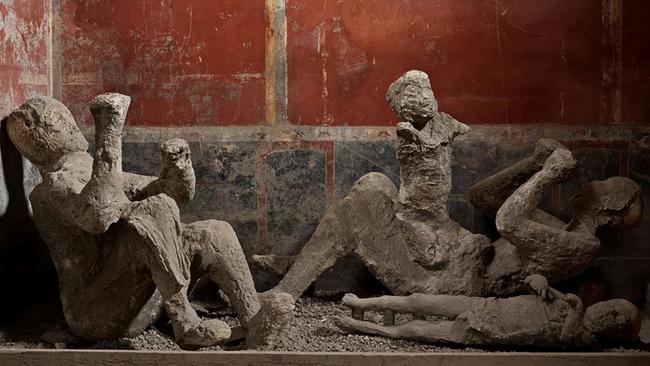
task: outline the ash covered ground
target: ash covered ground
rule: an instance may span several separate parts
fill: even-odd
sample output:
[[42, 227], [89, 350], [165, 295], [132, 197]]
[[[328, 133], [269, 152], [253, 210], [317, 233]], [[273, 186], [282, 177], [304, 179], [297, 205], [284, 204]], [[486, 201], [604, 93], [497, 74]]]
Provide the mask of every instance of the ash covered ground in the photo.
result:
[[[347, 310], [337, 302], [326, 301], [313, 298], [302, 298], [296, 303], [295, 317], [291, 323], [288, 331], [279, 341], [274, 351], [325, 352], [467, 352], [508, 351], [503, 349], [486, 349], [463, 347], [448, 347], [403, 340], [398, 340], [362, 335], [351, 335], [343, 333], [330, 321], [336, 309]], [[18, 349], [41, 348], [98, 349], [145, 350], [180, 350], [173, 340], [171, 327], [166, 319], [162, 319], [153, 326], [137, 337], [91, 343], [82, 341], [71, 334], [63, 319], [59, 303], [53, 300], [40, 304], [31, 306], [9, 325], [0, 326], [0, 348]], [[202, 317], [218, 318], [233, 326], [240, 325], [231, 309], [221, 304], [208, 303], [196, 301], [192, 303]], [[641, 334], [642, 341], [650, 344], [650, 320], [646, 312]], [[243, 350], [244, 344], [239, 343], [220, 347], [203, 348], [202, 351], [233, 350]], [[367, 312], [366, 318], [379, 322], [381, 318], [380, 314]], [[409, 315], [398, 315], [396, 321], [403, 321]], [[639, 349], [620, 349], [608, 350], [633, 352]]]

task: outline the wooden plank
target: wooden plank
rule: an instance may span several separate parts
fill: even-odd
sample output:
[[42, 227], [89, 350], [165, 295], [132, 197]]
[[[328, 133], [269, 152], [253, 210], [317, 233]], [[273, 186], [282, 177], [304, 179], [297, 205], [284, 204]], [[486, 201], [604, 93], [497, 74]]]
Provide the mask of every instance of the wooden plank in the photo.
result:
[[32, 366], [123, 365], [161, 365], [172, 366], [176, 365], [211, 366], [226, 365], [230, 366], [275, 365], [301, 366], [316, 365], [403, 366], [407, 365], [418, 366], [452, 365], [459, 366], [471, 365], [496, 366], [521, 365], [537, 366], [546, 365], [565, 366], [646, 365], [650, 364], [650, 353], [433, 353], [429, 354], [403, 353], [294, 353], [272, 352], [159, 352], [88, 350], [81, 351], [69, 350], [1, 350], [0, 355], [0, 366]]

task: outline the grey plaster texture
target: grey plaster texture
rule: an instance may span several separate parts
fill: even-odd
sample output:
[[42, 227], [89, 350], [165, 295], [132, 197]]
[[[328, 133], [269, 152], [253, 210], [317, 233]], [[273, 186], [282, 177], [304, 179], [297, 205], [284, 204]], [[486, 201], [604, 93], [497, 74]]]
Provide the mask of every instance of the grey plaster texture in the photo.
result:
[[[268, 175], [260, 176], [258, 167], [269, 163], [258, 157], [259, 152], [267, 150], [269, 142], [330, 141], [334, 143], [334, 176], [332, 188], [338, 198], [348, 193], [355, 179], [369, 172], [381, 172], [398, 184], [398, 166], [394, 154], [394, 128], [362, 127], [306, 127], [302, 126], [177, 128], [143, 128], [126, 126], [124, 134], [124, 169], [135, 169], [146, 173], [159, 171], [156, 148], [159, 141], [178, 135], [189, 140], [192, 151], [197, 181], [196, 198], [180, 212], [184, 221], [192, 221], [211, 217], [231, 222], [247, 256], [266, 252], [276, 244], [269, 241], [269, 236], [259, 236], [270, 224], [268, 207], [259, 204], [258, 195], [268, 182]], [[455, 140], [452, 145], [452, 191], [448, 203], [450, 217], [469, 230], [496, 238], [494, 222], [473, 208], [467, 200], [468, 186], [532, 152], [535, 140], [544, 137], [556, 138], [576, 151], [580, 174], [586, 177], [604, 177], [608, 175], [626, 175], [624, 168], [629, 167], [627, 174], [642, 186], [645, 207], [650, 207], [648, 153], [649, 126], [643, 125], [589, 126], [566, 126], [539, 124], [522, 126], [510, 125], [470, 125], [471, 131]], [[650, 221], [649, 210], [645, 210], [643, 221], [634, 230], [604, 230], [604, 248], [596, 264], [604, 270], [612, 261], [628, 271], [607, 270], [608, 286], [635, 287], [625, 297], [638, 300], [648, 276], [644, 268], [650, 268], [646, 249]], [[566, 189], [545, 190], [541, 206], [547, 211], [559, 215], [566, 211], [564, 197]], [[303, 208], [292, 208], [285, 220], [299, 220], [304, 228], [316, 226], [321, 217]], [[327, 187], [322, 170], [316, 169], [312, 172], [307, 169], [305, 178], [321, 187]], [[287, 241], [295, 244], [292, 250], [299, 250], [300, 241], [306, 234], [305, 230], [286, 234]], [[332, 277], [328, 285], [348, 283], [349, 279]], [[581, 165], [582, 156], [591, 156], [597, 160], [585, 166]], [[274, 171], [275, 179], [283, 180], [285, 172]], [[93, 129], [85, 128], [85, 136], [92, 136]], [[285, 152], [286, 160], [298, 158]], [[271, 194], [267, 201], [281, 200]], [[623, 275], [627, 271], [635, 275]]]

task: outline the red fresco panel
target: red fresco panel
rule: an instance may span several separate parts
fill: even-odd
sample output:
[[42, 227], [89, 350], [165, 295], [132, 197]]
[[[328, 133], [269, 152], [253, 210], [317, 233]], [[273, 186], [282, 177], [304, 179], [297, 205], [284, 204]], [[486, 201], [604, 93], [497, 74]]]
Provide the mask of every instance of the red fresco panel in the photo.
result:
[[649, 123], [650, 119], [650, 25], [647, 18], [650, 14], [650, 3], [646, 0], [624, 0], [623, 5], [623, 90], [622, 104], [623, 122], [637, 122]]
[[48, 25], [44, 0], [16, 0], [0, 2], [0, 91], [0, 117], [5, 116], [31, 96], [47, 94], [47, 39]]
[[388, 85], [408, 69], [419, 69], [428, 73], [443, 110], [468, 123], [521, 123], [544, 122], [574, 123], [598, 121], [600, 90], [600, 62], [601, 6], [598, 0], [524, 0], [480, 1], [436, 0], [359, 0], [355, 1], [287, 0], [288, 44], [287, 48], [288, 76], [289, 121], [294, 124], [327, 125], [389, 125], [395, 122], [384, 97]]
[[130, 125], [166, 126], [189, 125], [236, 125], [262, 123], [265, 116], [265, 47], [266, 28], [265, 5], [263, 0], [224, 0], [216, 1], [194, 0], [129, 0], [93, 1], [61, 0], [62, 29], [61, 33], [62, 93], [64, 102], [69, 105], [78, 119], [90, 124], [88, 103], [96, 95], [103, 92], [115, 91], [130, 95], [132, 103], [128, 117]]

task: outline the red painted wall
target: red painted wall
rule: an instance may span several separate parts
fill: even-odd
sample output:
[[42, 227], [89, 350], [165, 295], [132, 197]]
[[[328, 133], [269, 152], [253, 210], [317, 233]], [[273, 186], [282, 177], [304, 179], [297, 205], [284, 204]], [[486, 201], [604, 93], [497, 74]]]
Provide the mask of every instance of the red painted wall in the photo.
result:
[[625, 0], [623, 12], [623, 38], [622, 42], [623, 62], [623, 121], [646, 122], [650, 119], [650, 23], [648, 19], [650, 15], [650, 3], [646, 0]]
[[[60, 0], [55, 35], [55, 58], [60, 60], [61, 83], [55, 91], [82, 122], [90, 123], [87, 104], [94, 95], [106, 91], [117, 91], [133, 96], [129, 124], [153, 126], [212, 126], [273, 124], [355, 126], [391, 125], [395, 121], [383, 97], [387, 86], [404, 71], [415, 68], [428, 72], [442, 109], [467, 123], [548, 123], [581, 124], [648, 121], [650, 113], [650, 67], [648, 5], [646, 0], [356, 0], [338, 1], [316, 0], [286, 0], [286, 56], [286, 74], [269, 70], [269, 42], [278, 41], [266, 6], [282, 0], [96, 0], [90, 1]], [[29, 57], [15, 56], [7, 46], [2, 49], [5, 67], [0, 86], [15, 85], [27, 59], [30, 75], [43, 75], [45, 44], [30, 45]], [[27, 18], [27, 24], [41, 24], [43, 14], [36, 5], [50, 0], [14, 1], [13, 9]], [[622, 11], [621, 39], [611, 45], [613, 31], [604, 14], [608, 3]], [[275, 121], [267, 111], [271, 104], [281, 104], [287, 115]], [[286, 84], [286, 102], [281, 93], [269, 94], [267, 89]]]
[[256, 124], [264, 121], [265, 105], [265, 38], [266, 24], [263, 0], [221, 0], [217, 1], [189, 0], [136, 1], [128, 0], [92, 1], [62, 0], [60, 10], [62, 22], [61, 41], [62, 81], [62, 98], [81, 119], [88, 122], [87, 102], [103, 91], [116, 91], [133, 96], [129, 117], [132, 124], [164, 126], [177, 125], [223, 125]]
[[511, 1], [469, 1], [447, 0], [429, 1], [395, 0], [391, 1], [373, 0], [335, 2], [323, 0], [313, 1], [289, 1], [289, 90], [290, 120], [294, 123], [318, 124], [326, 122], [337, 124], [392, 124], [393, 118], [383, 98], [387, 85], [407, 69], [419, 69], [428, 73], [442, 107], [462, 120], [475, 123], [586, 122], [597, 120], [600, 80], [600, 2], [591, 0]]
[[48, 75], [47, 64], [47, 46], [48, 28], [46, 3], [41, 0], [12, 0], [0, 2], [0, 116], [4, 116], [23, 103], [25, 99], [31, 96], [41, 94], [47, 94]]

